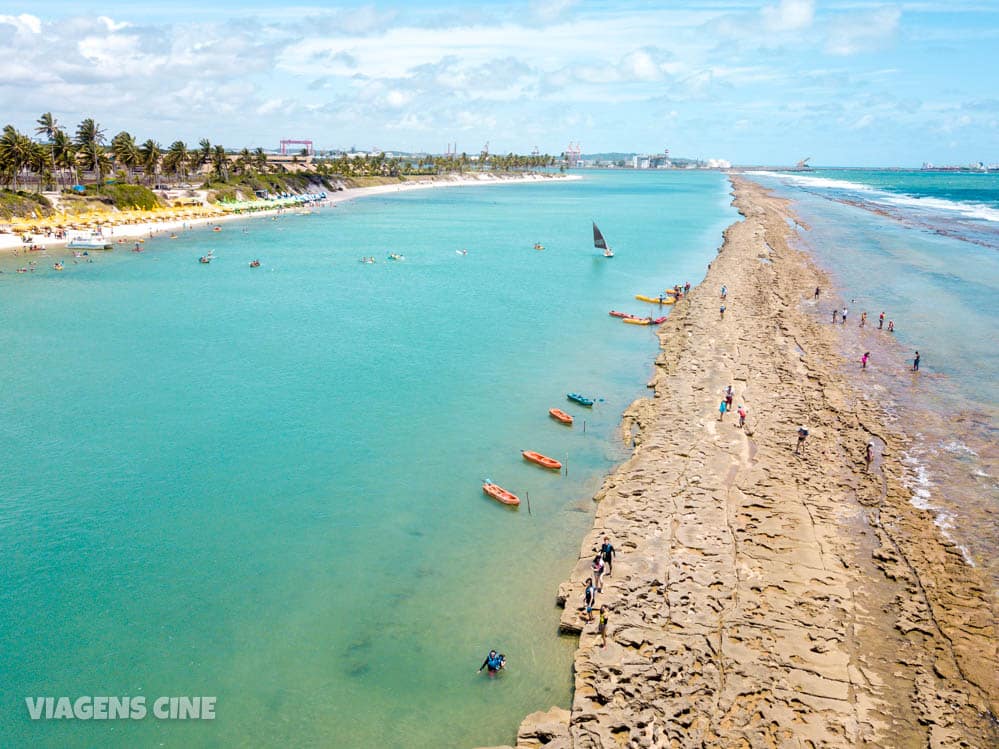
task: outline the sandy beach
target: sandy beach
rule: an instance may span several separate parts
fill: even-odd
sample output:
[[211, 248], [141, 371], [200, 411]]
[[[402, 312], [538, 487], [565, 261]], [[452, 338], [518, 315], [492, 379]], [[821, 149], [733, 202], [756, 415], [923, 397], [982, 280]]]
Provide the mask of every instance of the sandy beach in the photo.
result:
[[[399, 192], [446, 187], [462, 187], [487, 185], [527, 183], [566, 179], [582, 179], [575, 175], [498, 175], [489, 173], [446, 176], [367, 187], [348, 188], [331, 194], [328, 202], [320, 205], [328, 207], [359, 198]], [[108, 224], [103, 231], [104, 237], [114, 242], [131, 240], [172, 233], [199, 226], [220, 224], [231, 221], [274, 216], [284, 212], [294, 212], [308, 207], [304, 206], [268, 209], [239, 213], [229, 213], [194, 219], [159, 220], [135, 223]], [[22, 233], [0, 232], [0, 255], [6, 254], [32, 257], [41, 253], [28, 251], [32, 243], [49, 250], [62, 249], [75, 236], [87, 233], [84, 231], [70, 231], [65, 239], [56, 239], [42, 234], [30, 235], [31, 242], [24, 242]]]
[[[735, 205], [744, 218], [730, 227], [703, 283], [675, 308], [661, 329], [653, 398], [636, 401], [626, 412], [621, 432], [636, 446], [632, 457], [608, 478], [599, 492], [594, 528], [583, 541], [577, 566], [558, 592], [562, 632], [579, 635], [571, 710], [557, 708], [527, 716], [518, 733], [517, 747], [964, 747], [999, 747], [999, 670], [996, 599], [984, 578], [941, 533], [930, 512], [915, 508], [903, 481], [904, 435], [892, 433], [881, 407], [844, 375], [837, 329], [816, 319], [812, 291], [830, 285], [808, 256], [791, 246], [795, 217], [786, 204], [755, 183], [733, 176]], [[580, 613], [591, 561], [606, 535], [618, 552], [596, 604], [610, 608], [607, 643]], [[736, 413], [718, 414], [728, 384], [749, 416], [741, 429]], [[809, 429], [800, 455], [795, 452], [799, 425]], [[866, 467], [865, 445], [874, 444], [874, 461]]]

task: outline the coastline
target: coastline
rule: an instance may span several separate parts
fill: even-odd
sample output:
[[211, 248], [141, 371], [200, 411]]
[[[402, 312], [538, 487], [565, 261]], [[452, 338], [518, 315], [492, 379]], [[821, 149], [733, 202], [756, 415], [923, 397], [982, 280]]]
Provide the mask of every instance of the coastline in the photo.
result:
[[[446, 187], [461, 187], [486, 185], [535, 183], [556, 180], [578, 180], [583, 178], [578, 175], [559, 175], [501, 176], [489, 173], [473, 176], [428, 178], [424, 180], [402, 182], [395, 184], [350, 188], [334, 193], [323, 206], [334, 207], [338, 204], [361, 198], [399, 192]], [[199, 226], [218, 225], [237, 220], [272, 217], [288, 211], [295, 211], [300, 209], [283, 207], [244, 213], [232, 213], [193, 219], [158, 220], [139, 223], [111, 225], [103, 234], [113, 241], [146, 238], [169, 232], [181, 231]], [[33, 236], [33, 243], [44, 246], [44, 250], [36, 252], [28, 251], [20, 233], [0, 232], [0, 257], [45, 255], [47, 250], [64, 250], [72, 237], [57, 240], [39, 234]]]
[[[995, 603], [986, 581], [934, 524], [933, 514], [912, 506], [902, 461], [908, 439], [892, 432], [880, 407], [844, 377], [838, 332], [818, 323], [808, 308], [812, 288], [830, 286], [808, 255], [790, 246], [796, 215], [762, 186], [732, 175], [735, 205], [744, 218], [731, 226], [702, 283], [674, 309], [661, 329], [653, 398], [638, 400], [625, 412], [622, 433], [635, 438], [635, 452], [603, 483], [593, 527], [582, 543], [579, 561], [559, 592], [562, 631], [578, 635], [571, 712], [558, 708], [528, 716], [519, 731], [517, 747], [857, 745], [906, 746], [987, 746], [999, 741], [999, 687]], [[606, 534], [618, 550], [613, 571], [596, 603], [611, 607], [607, 647], [601, 647], [595, 623], [584, 623], [578, 613], [590, 561]], [[749, 413], [745, 430], [736, 427], [733, 413], [719, 422], [718, 403], [728, 383]], [[810, 429], [802, 457], [793, 452], [799, 423]], [[876, 444], [872, 470], [866, 471], [863, 455], [867, 442]], [[728, 285], [725, 318], [720, 319], [718, 288]]]

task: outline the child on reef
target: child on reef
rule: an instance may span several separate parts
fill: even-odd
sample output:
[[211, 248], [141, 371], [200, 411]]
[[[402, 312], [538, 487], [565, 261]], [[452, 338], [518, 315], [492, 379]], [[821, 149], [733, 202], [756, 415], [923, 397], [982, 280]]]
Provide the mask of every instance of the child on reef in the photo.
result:
[[608, 619], [608, 611], [606, 606], [601, 606], [599, 610], [598, 633], [601, 637], [601, 648], [606, 647], [606, 642]]
[[595, 604], [596, 589], [593, 584], [593, 580], [589, 577], [586, 581], [586, 587], [584, 593], [585, 619], [588, 621], [592, 621], [592, 610]]
[[745, 409], [742, 405], [739, 405], [737, 412], [739, 418], [738, 425], [739, 428], [743, 428], [745, 424], [745, 421], [747, 413]]
[[719, 406], [719, 413], [720, 411], [719, 421], [723, 421], [727, 408], [727, 404], [725, 399], [722, 399]]
[[795, 450], [795, 454], [798, 454], [804, 450], [804, 444], [809, 432], [805, 425], [801, 425], [798, 430], [797, 435], [797, 444]]

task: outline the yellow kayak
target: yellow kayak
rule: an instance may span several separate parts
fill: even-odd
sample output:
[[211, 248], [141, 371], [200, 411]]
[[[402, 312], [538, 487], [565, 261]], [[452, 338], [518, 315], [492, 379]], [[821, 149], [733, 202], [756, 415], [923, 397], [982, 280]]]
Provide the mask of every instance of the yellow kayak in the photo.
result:
[[638, 300], [657, 304], [670, 305], [675, 303], [675, 299], [668, 297], [665, 294], [661, 299], [658, 297], [652, 297], [639, 294], [634, 296]]
[[651, 325], [652, 321], [648, 318], [623, 318], [623, 322], [628, 324], [639, 325]]

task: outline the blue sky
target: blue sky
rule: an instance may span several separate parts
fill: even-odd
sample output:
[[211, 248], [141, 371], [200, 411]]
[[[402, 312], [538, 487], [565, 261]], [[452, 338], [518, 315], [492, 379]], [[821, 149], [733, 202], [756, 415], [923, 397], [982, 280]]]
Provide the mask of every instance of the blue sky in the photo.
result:
[[736, 163], [787, 164], [809, 155], [815, 164], [917, 166], [925, 160], [938, 163], [999, 162], [999, 0], [881, 2], [834, 0], [591, 2], [584, 0], [527, 0], [513, 3], [393, 2], [285, 5], [260, 0], [153, 3], [35, 0], [21, 3], [0, 0], [0, 119], [27, 131], [45, 110], [71, 129], [82, 118], [93, 115], [111, 134], [122, 129], [167, 143], [178, 138], [193, 143], [203, 137], [234, 147], [275, 147], [280, 137], [313, 139], [318, 146], [444, 151], [449, 142], [473, 154], [488, 140], [493, 152], [564, 151], [569, 141], [580, 141], [584, 151], [671, 151], [674, 155], [726, 159]]

